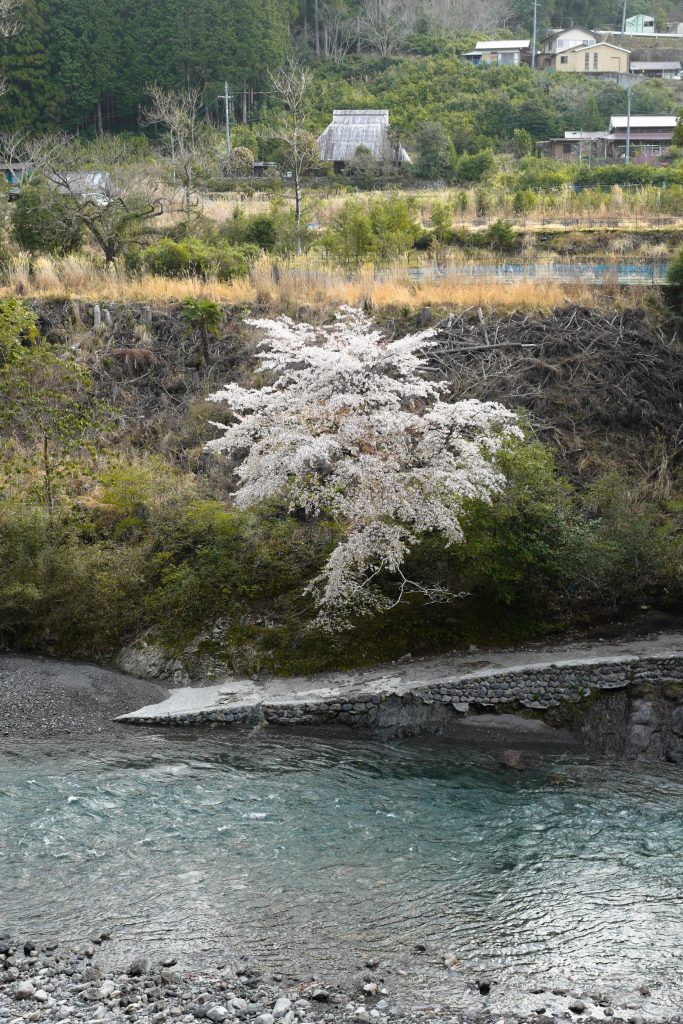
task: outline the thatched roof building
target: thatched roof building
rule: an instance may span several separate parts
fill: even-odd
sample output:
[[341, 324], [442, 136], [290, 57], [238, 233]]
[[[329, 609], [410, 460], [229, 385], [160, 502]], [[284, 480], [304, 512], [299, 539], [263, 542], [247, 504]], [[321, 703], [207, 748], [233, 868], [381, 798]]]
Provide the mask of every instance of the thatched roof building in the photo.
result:
[[399, 143], [392, 143], [389, 137], [389, 117], [388, 110], [371, 109], [363, 110], [334, 110], [332, 121], [317, 140], [320, 161], [344, 164], [353, 159], [359, 147], [367, 148], [376, 160], [396, 163], [411, 162], [407, 152]]

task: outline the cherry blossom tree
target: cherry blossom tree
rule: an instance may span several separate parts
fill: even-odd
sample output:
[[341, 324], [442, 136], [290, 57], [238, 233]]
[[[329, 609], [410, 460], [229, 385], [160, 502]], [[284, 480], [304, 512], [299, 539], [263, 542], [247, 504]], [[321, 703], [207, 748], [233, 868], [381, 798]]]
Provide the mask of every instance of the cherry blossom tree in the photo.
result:
[[[508, 438], [521, 435], [514, 414], [498, 403], [473, 401], [444, 401], [443, 385], [431, 379], [426, 354], [435, 343], [434, 332], [427, 331], [388, 341], [361, 310], [343, 306], [331, 326], [318, 327], [284, 318], [246, 321], [263, 333], [258, 359], [272, 382], [254, 391], [232, 383], [208, 398], [229, 407], [235, 418], [230, 425], [215, 423], [224, 433], [206, 446], [208, 451], [228, 455], [235, 463], [238, 482], [233, 499], [243, 509], [275, 496], [285, 501], [290, 511], [312, 517], [332, 517], [341, 537], [319, 576], [307, 586], [318, 604], [317, 624], [332, 630], [348, 628], [357, 616], [376, 612], [396, 604], [406, 592], [418, 590], [434, 601], [451, 597], [443, 587], [426, 587], [406, 577], [403, 570], [408, 550], [425, 534], [436, 532], [449, 544], [463, 541], [460, 517], [466, 500], [490, 500], [505, 484], [493, 458]], [[395, 596], [387, 596], [388, 583], [396, 583]]]

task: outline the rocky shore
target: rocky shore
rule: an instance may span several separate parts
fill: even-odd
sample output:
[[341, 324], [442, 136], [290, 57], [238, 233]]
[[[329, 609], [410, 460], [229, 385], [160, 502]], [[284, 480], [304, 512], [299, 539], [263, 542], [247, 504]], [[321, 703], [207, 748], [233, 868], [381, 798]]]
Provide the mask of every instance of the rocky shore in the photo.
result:
[[[314, 977], [302, 980], [275, 974], [265, 977], [255, 964], [244, 958], [204, 972], [181, 970], [173, 957], [150, 963], [143, 955], [112, 969], [102, 952], [110, 936], [104, 932], [78, 947], [67, 947], [52, 941], [38, 948], [34, 942], [0, 935], [0, 1024], [77, 1024], [102, 1024], [114, 1021], [191, 1024], [200, 1021], [254, 1024], [304, 1024], [309, 1021], [321, 1024], [406, 1024], [420, 1021], [441, 1024], [521, 1024], [600, 1020], [621, 1024], [654, 1024], [655, 1018], [632, 1009], [619, 1012], [600, 993], [575, 995], [566, 985], [534, 990], [532, 1013], [495, 1013], [486, 1005], [494, 982], [485, 977], [473, 978], [470, 986], [482, 1005], [479, 1010], [460, 1012], [438, 1003], [402, 1010], [390, 977], [407, 973], [388, 971], [378, 959], [368, 959], [344, 988]], [[457, 957], [442, 956], [441, 970], [448, 972], [457, 962]], [[683, 1024], [683, 1014], [667, 1017], [667, 1024]], [[643, 984], [639, 994], [645, 1002], [651, 991]]]

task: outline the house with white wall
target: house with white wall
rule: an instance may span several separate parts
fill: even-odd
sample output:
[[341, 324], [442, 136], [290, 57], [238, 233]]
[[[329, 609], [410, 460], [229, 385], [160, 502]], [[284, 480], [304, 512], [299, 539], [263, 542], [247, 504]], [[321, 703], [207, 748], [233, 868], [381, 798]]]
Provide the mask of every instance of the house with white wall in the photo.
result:
[[472, 63], [483, 66], [490, 65], [518, 65], [522, 63], [530, 63], [531, 59], [530, 39], [523, 40], [509, 40], [483, 41], [477, 42], [474, 50], [461, 54], [462, 58]]

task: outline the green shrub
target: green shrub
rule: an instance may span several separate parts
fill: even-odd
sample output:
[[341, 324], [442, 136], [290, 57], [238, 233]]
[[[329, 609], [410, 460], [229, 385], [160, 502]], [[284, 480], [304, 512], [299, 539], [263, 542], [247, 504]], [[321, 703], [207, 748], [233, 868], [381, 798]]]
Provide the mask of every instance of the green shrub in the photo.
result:
[[415, 218], [414, 204], [409, 197], [398, 194], [374, 198], [370, 203], [369, 210], [376, 252], [381, 257], [392, 259], [401, 256], [411, 248], [420, 230]]
[[490, 172], [494, 165], [494, 158], [491, 150], [486, 149], [476, 154], [464, 154], [455, 162], [454, 171], [454, 177], [457, 182], [479, 182]]
[[336, 259], [342, 267], [358, 267], [371, 258], [374, 253], [376, 243], [372, 220], [365, 204], [357, 198], [351, 198], [346, 200], [334, 217], [332, 223], [323, 237], [323, 243], [326, 248]]
[[251, 264], [258, 256], [261, 251], [257, 245], [246, 243], [240, 246], [232, 247], [228, 245], [218, 246], [214, 249], [210, 265], [210, 273], [222, 281], [227, 281], [247, 276]]
[[679, 293], [683, 295], [683, 248], [681, 248], [672, 261], [668, 268], [667, 275], [667, 280], [670, 285], [678, 289]]
[[242, 240], [265, 250], [271, 250], [275, 247], [277, 239], [275, 222], [272, 216], [265, 214], [261, 214], [246, 219]]
[[175, 241], [170, 238], [164, 238], [154, 245], [147, 247], [141, 254], [142, 264], [149, 273], [167, 277], [207, 276], [213, 253], [211, 247], [196, 237], [188, 237], [181, 241]]
[[213, 245], [198, 238], [190, 236], [181, 241], [165, 238], [143, 250], [139, 258], [139, 265], [151, 274], [174, 278], [215, 276], [220, 280], [227, 281], [248, 275], [250, 263], [258, 253], [258, 247], [251, 245], [234, 246], [224, 243]]
[[104, 659], [110, 656], [144, 624], [143, 614], [144, 566], [138, 550], [129, 547], [126, 552], [108, 542], [84, 543], [74, 520], [68, 516], [54, 518], [42, 507], [18, 500], [3, 500], [0, 509], [0, 647], [53, 653], [64, 656]]
[[486, 233], [488, 244], [494, 249], [503, 252], [509, 252], [515, 248], [516, 240], [516, 236], [513, 225], [510, 222], [499, 219], [490, 225]]
[[[467, 502], [461, 516], [465, 542], [448, 547], [428, 534], [411, 553], [405, 575], [428, 586], [438, 583], [461, 597], [441, 604], [428, 603], [416, 593], [379, 617], [362, 619], [352, 633], [330, 638], [309, 628], [315, 611], [304, 587], [320, 569], [338, 537], [332, 524], [293, 517], [274, 502], [245, 512], [197, 495], [195, 481], [158, 458], [111, 461], [93, 487], [92, 467], [82, 461], [79, 474], [91, 481], [86, 491], [64, 478], [55, 483], [54, 510], [50, 512], [34, 479], [40, 470], [40, 454], [13, 458], [7, 447], [0, 463], [0, 647], [51, 652], [70, 657], [105, 658], [146, 629], [169, 649], [180, 652], [200, 637], [199, 651], [224, 659], [235, 671], [254, 671], [262, 667], [289, 673], [367, 664], [406, 653], [431, 653], [467, 644], [524, 641], [585, 620], [593, 622], [647, 603], [680, 607], [683, 552], [680, 502], [661, 505], [619, 477], [605, 477], [581, 496], [558, 474], [551, 454], [536, 443], [513, 444], [498, 457], [508, 484], [492, 503]], [[387, 577], [382, 583], [395, 597], [398, 581]]]

